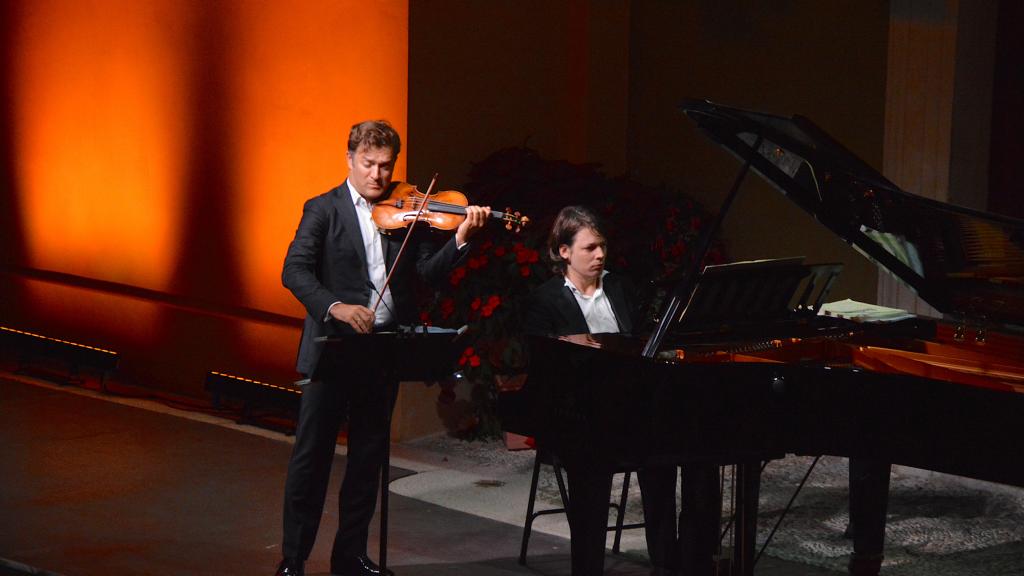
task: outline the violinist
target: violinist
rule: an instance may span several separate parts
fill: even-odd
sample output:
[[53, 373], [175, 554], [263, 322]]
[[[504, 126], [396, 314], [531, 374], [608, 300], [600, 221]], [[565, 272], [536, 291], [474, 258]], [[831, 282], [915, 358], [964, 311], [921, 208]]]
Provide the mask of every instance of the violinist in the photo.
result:
[[[381, 463], [384, 457], [387, 421], [381, 416], [393, 408], [395, 397], [380, 384], [381, 376], [372, 366], [353, 365], [343, 379], [331, 382], [317, 378], [324, 344], [315, 340], [322, 336], [380, 331], [415, 322], [414, 275], [439, 284], [468, 252], [468, 240], [483, 227], [491, 212], [488, 207], [467, 206], [454, 235], [442, 244], [434, 241], [434, 232], [411, 227], [382, 234], [372, 220], [372, 208], [393, 190], [392, 175], [401, 144], [399, 135], [387, 121], [365, 121], [351, 127], [346, 155], [349, 172], [347, 180], [332, 190], [308, 200], [285, 259], [282, 280], [307, 311], [298, 351], [297, 371], [310, 379], [303, 389], [295, 439], [285, 487], [282, 556], [276, 576], [301, 576], [316, 537], [325, 499], [337, 435], [342, 421], [348, 419], [348, 452], [344, 478], [339, 497], [339, 523], [331, 555], [331, 574], [347, 576], [376, 576], [382, 571], [366, 554], [369, 526], [375, 510]], [[406, 234], [410, 236], [402, 258], [397, 259]]]

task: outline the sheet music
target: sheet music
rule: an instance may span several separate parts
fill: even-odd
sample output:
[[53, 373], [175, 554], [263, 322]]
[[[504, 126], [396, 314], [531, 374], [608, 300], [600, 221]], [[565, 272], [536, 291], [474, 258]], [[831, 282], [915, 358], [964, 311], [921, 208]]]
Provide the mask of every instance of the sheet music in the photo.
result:
[[819, 315], [832, 316], [860, 322], [893, 322], [915, 317], [915, 315], [901, 309], [887, 307], [861, 302], [849, 299], [823, 304], [819, 311]]

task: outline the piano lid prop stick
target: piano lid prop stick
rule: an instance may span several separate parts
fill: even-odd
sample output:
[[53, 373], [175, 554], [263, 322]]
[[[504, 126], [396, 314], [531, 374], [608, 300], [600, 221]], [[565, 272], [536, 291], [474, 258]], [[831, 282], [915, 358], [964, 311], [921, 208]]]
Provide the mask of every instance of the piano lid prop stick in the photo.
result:
[[685, 268], [681, 280], [677, 284], [661, 318], [642, 350], [642, 356], [648, 358], [654, 358], [669, 328], [679, 314], [684, 298], [688, 301], [692, 297], [695, 287], [696, 279], [700, 272], [699, 268], [710, 248], [711, 242], [738, 193], [740, 186], [750, 169], [753, 159], [757, 154], [763, 139], [763, 134], [759, 133], [754, 145], [751, 147], [743, 166], [711, 226], [705, 229], [699, 241], [698, 247], [689, 263]]

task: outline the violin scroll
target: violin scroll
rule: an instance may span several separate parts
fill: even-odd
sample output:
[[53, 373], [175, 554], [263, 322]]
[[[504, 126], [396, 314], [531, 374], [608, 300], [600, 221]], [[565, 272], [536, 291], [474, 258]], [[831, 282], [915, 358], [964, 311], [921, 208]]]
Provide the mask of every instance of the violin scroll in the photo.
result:
[[530, 222], [529, 218], [518, 211], [513, 212], [510, 207], [506, 207], [505, 213], [500, 213], [501, 214], [500, 218], [505, 221], [505, 229], [517, 234]]

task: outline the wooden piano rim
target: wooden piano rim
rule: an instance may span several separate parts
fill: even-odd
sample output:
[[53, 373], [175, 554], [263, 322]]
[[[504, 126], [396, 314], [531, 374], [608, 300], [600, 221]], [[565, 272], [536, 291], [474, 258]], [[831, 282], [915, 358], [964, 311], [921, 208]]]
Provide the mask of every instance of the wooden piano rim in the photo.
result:
[[890, 348], [867, 346], [859, 346], [852, 350], [852, 358], [855, 365], [874, 371], [907, 374], [933, 379], [1000, 390], [1024, 393], [1024, 364], [1010, 364], [977, 357], [973, 358], [962, 355], [950, 356], [940, 354], [915, 352]]
[[[916, 351], [839, 341], [822, 341], [793, 339], [763, 351], [746, 353], [732, 353], [723, 351], [684, 359], [681, 353], [678, 360], [705, 363], [780, 363], [805, 361], [814, 358], [827, 364], [853, 366], [879, 373], [902, 374], [1003, 391], [1024, 393], [1024, 363], [1013, 358], [1006, 360], [1006, 347], [987, 348], [983, 345], [916, 340]], [[908, 342], [909, 348], [915, 346]]]

